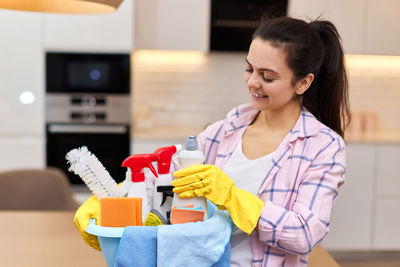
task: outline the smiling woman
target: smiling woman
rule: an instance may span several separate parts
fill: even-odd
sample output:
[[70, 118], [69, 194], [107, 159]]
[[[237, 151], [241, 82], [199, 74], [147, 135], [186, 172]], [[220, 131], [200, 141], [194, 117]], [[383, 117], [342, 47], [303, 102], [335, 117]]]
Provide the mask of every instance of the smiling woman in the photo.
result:
[[[254, 34], [246, 60], [244, 79], [250, 95], [250, 105], [242, 105], [232, 110], [225, 120], [214, 123], [199, 135], [199, 146], [207, 156], [206, 160], [208, 171], [204, 174], [195, 166], [178, 171], [174, 175], [179, 178], [172, 183], [180, 196], [202, 196], [224, 208], [229, 212], [235, 225], [231, 238], [231, 266], [300, 266], [307, 264], [309, 252], [328, 234], [330, 213], [337, 197], [338, 189], [344, 182], [345, 160], [344, 142], [342, 138], [345, 125], [344, 117], [348, 114], [347, 81], [340, 38], [333, 24], [327, 21], [314, 21], [310, 23], [286, 17], [264, 21]], [[214, 197], [217, 191], [219, 198]], [[194, 183], [192, 177], [197, 177]]]

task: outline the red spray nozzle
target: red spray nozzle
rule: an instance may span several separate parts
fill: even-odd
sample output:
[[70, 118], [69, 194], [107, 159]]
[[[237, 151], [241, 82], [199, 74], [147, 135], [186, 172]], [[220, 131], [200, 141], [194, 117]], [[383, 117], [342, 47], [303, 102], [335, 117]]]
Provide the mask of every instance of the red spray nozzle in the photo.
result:
[[131, 169], [132, 175], [132, 182], [142, 182], [145, 180], [145, 176], [143, 172], [142, 173], [142, 169], [146, 167], [150, 169], [156, 177], [158, 177], [157, 173], [153, 166], [151, 162], [156, 161], [158, 160], [158, 156], [157, 156], [153, 154], [136, 154], [130, 156], [123, 161], [122, 166], [123, 167], [128, 167]]
[[159, 174], [165, 174], [169, 173], [170, 169], [171, 161], [173, 154], [175, 154], [177, 152], [177, 148], [175, 145], [173, 146], [159, 148], [152, 153], [158, 157], [157, 169]]

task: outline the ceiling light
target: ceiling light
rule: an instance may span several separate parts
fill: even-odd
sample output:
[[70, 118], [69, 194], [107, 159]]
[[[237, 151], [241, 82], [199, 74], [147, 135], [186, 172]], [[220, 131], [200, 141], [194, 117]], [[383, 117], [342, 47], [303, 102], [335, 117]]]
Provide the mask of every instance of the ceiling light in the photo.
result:
[[57, 13], [78, 13], [82, 14], [99, 13], [109, 13], [115, 11], [119, 6], [123, 0], [0, 0], [0, 8], [7, 9], [26, 11], [42, 12]]

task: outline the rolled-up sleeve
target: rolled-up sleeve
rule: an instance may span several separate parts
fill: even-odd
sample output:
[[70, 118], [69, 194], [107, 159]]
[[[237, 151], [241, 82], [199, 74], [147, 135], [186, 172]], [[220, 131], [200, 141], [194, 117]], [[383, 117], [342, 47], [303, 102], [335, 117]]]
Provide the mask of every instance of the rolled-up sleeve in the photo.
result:
[[305, 172], [301, 176], [301, 181], [298, 188], [295, 202], [289, 209], [276, 205], [271, 201], [266, 201], [258, 223], [258, 228], [259, 240], [263, 243], [283, 250], [287, 252], [301, 255], [310, 253], [313, 247], [320, 243], [329, 231], [329, 223], [331, 211], [338, 195], [338, 188], [344, 183], [345, 163], [345, 146], [343, 140], [338, 136], [332, 139], [320, 149]]

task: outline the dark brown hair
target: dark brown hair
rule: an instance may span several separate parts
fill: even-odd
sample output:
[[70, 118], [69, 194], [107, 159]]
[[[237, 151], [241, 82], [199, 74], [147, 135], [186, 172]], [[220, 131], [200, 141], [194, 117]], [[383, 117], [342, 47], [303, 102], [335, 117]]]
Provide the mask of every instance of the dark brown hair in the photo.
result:
[[343, 137], [345, 128], [348, 124], [350, 120], [350, 114], [348, 96], [348, 82], [347, 73], [344, 60], [344, 53], [341, 43], [341, 39], [336, 28], [331, 22], [322, 20], [315, 20], [308, 23], [302, 20], [286, 17], [281, 17], [270, 19], [264, 19], [253, 35], [253, 39], [259, 38], [265, 41], [269, 41], [273, 46], [278, 47], [284, 50], [286, 54], [286, 58], [289, 68], [294, 72], [293, 83], [306, 76], [310, 73], [314, 74], [314, 80], [308, 89], [302, 96], [302, 105], [306, 108], [320, 121], [329, 127]]

